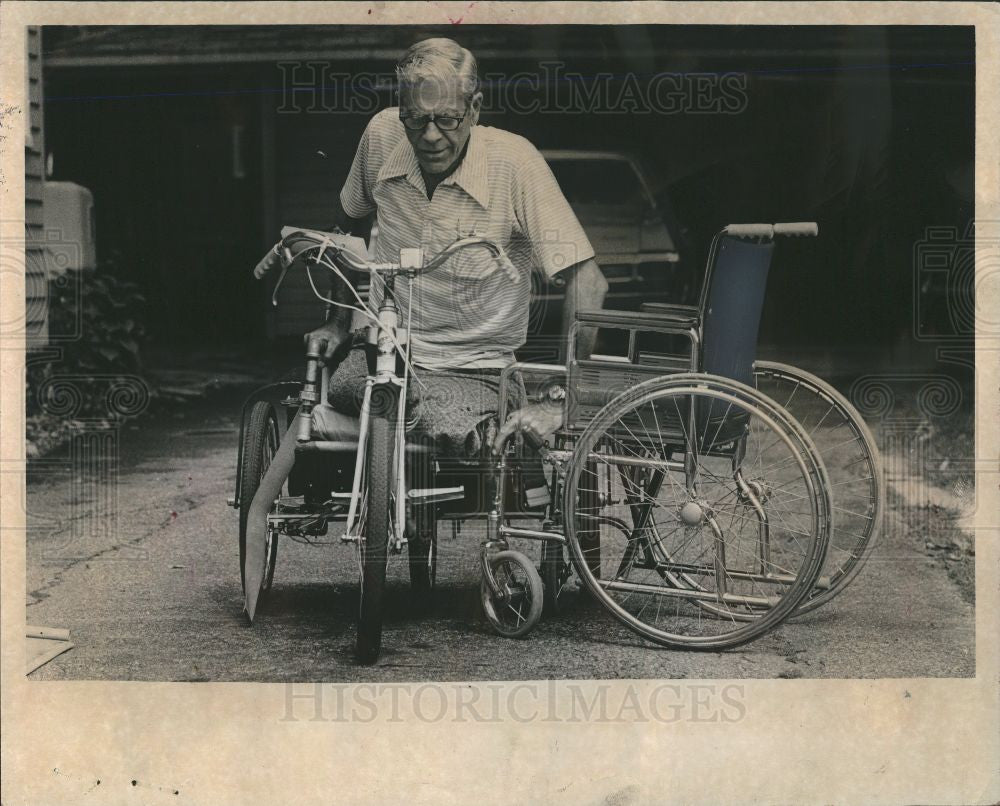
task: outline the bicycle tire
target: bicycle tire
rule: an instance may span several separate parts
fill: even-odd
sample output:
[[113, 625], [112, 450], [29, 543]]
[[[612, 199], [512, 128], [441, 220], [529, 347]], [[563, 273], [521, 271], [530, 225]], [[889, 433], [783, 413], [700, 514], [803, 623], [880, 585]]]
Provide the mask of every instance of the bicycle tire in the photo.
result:
[[[254, 496], [277, 448], [279, 439], [277, 418], [271, 405], [265, 401], [257, 401], [252, 408], [244, 431], [240, 480], [239, 539], [239, 551], [241, 586], [245, 597], [246, 591], [246, 541], [249, 510]], [[278, 536], [276, 531], [269, 529], [268, 536], [270, 543], [265, 555], [267, 564], [258, 601], [262, 604], [271, 587], [276, 563]]]
[[367, 462], [367, 484], [368, 508], [364, 528], [361, 569], [361, 586], [356, 647], [356, 657], [360, 664], [371, 665], [379, 659], [381, 648], [389, 534], [391, 526], [393, 466], [398, 392], [386, 385], [373, 391]]

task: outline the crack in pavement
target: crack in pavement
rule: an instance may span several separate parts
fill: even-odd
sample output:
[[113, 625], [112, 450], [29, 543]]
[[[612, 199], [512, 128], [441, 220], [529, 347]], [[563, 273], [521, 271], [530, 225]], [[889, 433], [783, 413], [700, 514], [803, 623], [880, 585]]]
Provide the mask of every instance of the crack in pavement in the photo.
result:
[[[173, 523], [177, 512], [190, 512], [198, 508], [209, 499], [216, 497], [219, 493], [219, 489], [211, 489], [193, 497], [189, 492], [174, 497], [171, 501], [171, 514], [163, 521], [137, 537], [117, 543], [85, 556], [66, 560], [66, 564], [52, 575], [43, 585], [27, 592], [27, 597], [32, 597], [35, 601], [29, 601], [25, 607], [29, 608], [42, 602], [50, 596], [50, 592], [64, 582], [63, 575], [84, 564], [97, 560], [106, 555], [119, 551], [123, 548], [135, 547], [162, 531]], [[81, 515], [70, 517], [70, 521], [87, 516]]]

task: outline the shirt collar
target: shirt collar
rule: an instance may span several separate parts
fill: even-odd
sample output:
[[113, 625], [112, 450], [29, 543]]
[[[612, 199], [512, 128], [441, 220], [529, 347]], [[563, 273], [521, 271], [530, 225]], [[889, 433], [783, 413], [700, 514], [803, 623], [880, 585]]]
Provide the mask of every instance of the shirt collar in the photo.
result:
[[[487, 209], [489, 201], [489, 191], [487, 165], [487, 151], [483, 133], [478, 125], [472, 128], [468, 145], [465, 155], [455, 172], [442, 181], [441, 185], [454, 184], [459, 186], [482, 207]], [[404, 135], [380, 169], [376, 181], [381, 181], [401, 176], [405, 176], [410, 183], [423, 192], [424, 185], [419, 165], [411, 145]]]

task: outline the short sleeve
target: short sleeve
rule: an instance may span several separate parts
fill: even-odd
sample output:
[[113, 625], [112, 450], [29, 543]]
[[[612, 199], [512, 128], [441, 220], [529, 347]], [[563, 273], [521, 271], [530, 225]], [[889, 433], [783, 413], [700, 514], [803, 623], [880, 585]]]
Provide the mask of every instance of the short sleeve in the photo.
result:
[[529, 145], [530, 152], [519, 165], [513, 189], [513, 207], [518, 226], [530, 244], [534, 265], [550, 279], [562, 270], [594, 257], [595, 253], [589, 240], [542, 155]]
[[373, 118], [364, 130], [348, 175], [340, 192], [340, 200], [344, 211], [349, 217], [357, 219], [363, 218], [376, 209], [372, 191], [374, 179], [373, 129], [377, 118]]

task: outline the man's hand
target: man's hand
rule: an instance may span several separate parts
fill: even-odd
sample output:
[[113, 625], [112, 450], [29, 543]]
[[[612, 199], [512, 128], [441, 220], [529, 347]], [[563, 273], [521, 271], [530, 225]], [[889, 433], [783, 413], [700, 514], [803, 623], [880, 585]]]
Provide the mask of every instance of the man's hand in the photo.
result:
[[348, 336], [340, 322], [328, 322], [311, 332], [305, 334], [304, 339], [305, 346], [308, 348], [312, 340], [318, 340], [318, 351], [324, 362], [329, 362]]
[[528, 440], [537, 448], [547, 441], [563, 424], [563, 404], [555, 401], [544, 401], [539, 403], [530, 404], [512, 413], [500, 430], [494, 442], [493, 447], [495, 453], [500, 453], [506, 440], [517, 431], [522, 431]]

